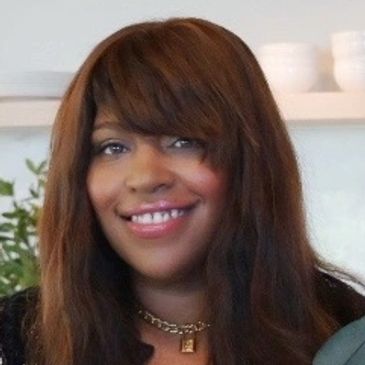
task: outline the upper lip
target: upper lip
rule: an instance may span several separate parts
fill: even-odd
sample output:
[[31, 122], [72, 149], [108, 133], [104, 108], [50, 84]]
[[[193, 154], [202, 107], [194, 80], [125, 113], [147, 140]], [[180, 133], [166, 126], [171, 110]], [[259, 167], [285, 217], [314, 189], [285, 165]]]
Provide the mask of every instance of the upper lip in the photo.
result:
[[139, 207], [124, 209], [121, 215], [128, 218], [134, 215], [139, 215], [147, 213], [151, 213], [168, 210], [175, 209], [185, 209], [192, 208], [197, 202], [176, 202], [164, 200], [161, 200], [156, 202], [150, 203], [144, 203], [138, 206]]

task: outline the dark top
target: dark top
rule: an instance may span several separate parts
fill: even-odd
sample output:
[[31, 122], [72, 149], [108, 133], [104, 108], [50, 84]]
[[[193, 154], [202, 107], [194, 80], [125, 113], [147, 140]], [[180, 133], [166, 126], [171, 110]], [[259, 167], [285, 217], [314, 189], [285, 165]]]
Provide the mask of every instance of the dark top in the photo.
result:
[[[24, 342], [21, 335], [21, 329], [22, 321], [26, 312], [27, 305], [33, 303], [38, 294], [38, 288], [32, 287], [7, 297], [0, 298], [0, 365], [25, 365], [24, 350]], [[326, 274], [320, 274], [320, 279], [318, 283], [318, 290], [321, 294], [323, 304], [332, 315], [334, 315], [342, 327], [357, 319], [365, 315], [365, 298], [345, 283]], [[149, 345], [141, 343], [141, 347], [146, 350], [145, 358], [148, 359], [153, 351], [153, 347]]]

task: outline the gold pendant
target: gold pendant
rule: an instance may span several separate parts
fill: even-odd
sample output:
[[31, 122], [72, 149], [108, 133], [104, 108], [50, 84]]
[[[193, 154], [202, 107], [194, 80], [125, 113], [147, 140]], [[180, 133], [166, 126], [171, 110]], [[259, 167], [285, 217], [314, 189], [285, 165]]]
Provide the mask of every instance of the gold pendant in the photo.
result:
[[180, 345], [180, 351], [183, 353], [194, 353], [196, 350], [196, 340], [194, 332], [193, 334], [190, 334], [182, 335]]

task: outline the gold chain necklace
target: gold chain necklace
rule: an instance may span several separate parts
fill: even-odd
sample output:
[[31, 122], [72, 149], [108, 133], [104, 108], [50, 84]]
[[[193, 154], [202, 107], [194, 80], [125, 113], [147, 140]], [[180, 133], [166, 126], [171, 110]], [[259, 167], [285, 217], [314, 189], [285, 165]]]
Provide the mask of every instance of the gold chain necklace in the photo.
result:
[[180, 325], [179, 324], [171, 323], [161, 319], [147, 310], [146, 309], [138, 308], [138, 314], [144, 321], [153, 326], [163, 331], [168, 333], [181, 335], [180, 346], [180, 351], [183, 353], [194, 353], [196, 350], [196, 333], [200, 332], [210, 327], [212, 325], [207, 322], [199, 321], [195, 323], [188, 323]]

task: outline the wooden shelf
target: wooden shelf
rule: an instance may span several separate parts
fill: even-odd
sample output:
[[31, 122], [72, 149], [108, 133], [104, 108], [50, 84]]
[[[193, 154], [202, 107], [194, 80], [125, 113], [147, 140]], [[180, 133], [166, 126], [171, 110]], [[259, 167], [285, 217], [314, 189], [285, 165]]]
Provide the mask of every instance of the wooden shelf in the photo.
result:
[[38, 127], [51, 126], [55, 118], [60, 103], [60, 99], [12, 99], [0, 99], [0, 128], [31, 127]]
[[276, 100], [285, 120], [290, 122], [303, 121], [328, 121], [337, 122], [345, 120], [349, 120], [357, 122], [365, 122], [365, 92], [357, 93], [333, 92], [293, 94], [279, 94], [275, 95]]
[[[290, 122], [303, 122], [310, 123], [318, 121], [324, 121], [328, 123], [338, 123], [341, 121], [352, 121], [358, 123], [365, 123], [365, 93], [322, 92], [322, 93], [288, 94], [277, 94], [275, 97], [284, 119]], [[0, 128], [30, 127], [51, 126], [53, 123], [61, 99], [34, 98], [0, 98]]]

